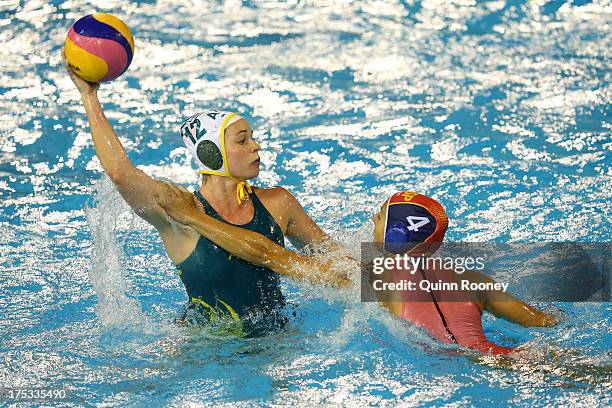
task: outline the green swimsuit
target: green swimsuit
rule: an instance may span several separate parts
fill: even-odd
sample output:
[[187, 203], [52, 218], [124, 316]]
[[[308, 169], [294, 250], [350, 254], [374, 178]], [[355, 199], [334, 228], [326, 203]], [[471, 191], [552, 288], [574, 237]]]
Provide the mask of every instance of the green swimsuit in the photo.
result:
[[[282, 310], [286, 300], [281, 292], [279, 276], [270, 269], [254, 265], [232, 255], [203, 236], [200, 236], [195, 249], [186, 260], [177, 265], [181, 279], [184, 284], [190, 300], [182, 319], [192, 321], [194, 317], [197, 322], [218, 325], [224, 332], [246, 337], [263, 335], [280, 330], [285, 326], [287, 319]], [[254, 192], [250, 196], [254, 206], [254, 216], [250, 222], [239, 227], [262, 234], [274, 242], [284, 247], [284, 236], [281, 229]], [[194, 194], [204, 206], [206, 214], [226, 223], [197, 190]]]

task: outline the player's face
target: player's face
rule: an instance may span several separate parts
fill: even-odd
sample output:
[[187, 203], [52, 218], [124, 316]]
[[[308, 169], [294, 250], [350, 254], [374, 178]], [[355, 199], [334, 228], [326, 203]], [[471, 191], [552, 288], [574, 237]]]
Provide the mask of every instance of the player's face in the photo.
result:
[[246, 180], [255, 178], [259, 173], [260, 160], [259, 155], [260, 146], [253, 138], [253, 131], [246, 120], [240, 119], [226, 128], [225, 133], [225, 145], [228, 164], [230, 174], [236, 178]]
[[384, 230], [385, 224], [386, 210], [388, 203], [386, 199], [385, 202], [381, 206], [378, 212], [374, 214], [371, 218], [374, 223], [373, 240], [375, 242], [384, 242]]

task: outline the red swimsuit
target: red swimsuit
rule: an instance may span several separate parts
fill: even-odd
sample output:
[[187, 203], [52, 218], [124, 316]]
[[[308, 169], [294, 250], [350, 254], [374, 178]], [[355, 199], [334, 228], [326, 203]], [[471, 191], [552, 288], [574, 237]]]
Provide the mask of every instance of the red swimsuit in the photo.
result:
[[[442, 342], [449, 343], [454, 343], [477, 350], [484, 353], [499, 354], [507, 354], [513, 352], [514, 348], [503, 347], [489, 341], [484, 335], [481, 318], [482, 312], [476, 303], [464, 292], [432, 291], [428, 292], [419, 288], [419, 283], [427, 278], [432, 284], [441, 281], [446, 283], [455, 282], [452, 276], [454, 272], [448, 269], [430, 270], [418, 270], [414, 275], [405, 270], [395, 270], [393, 274], [396, 281], [403, 280], [414, 282], [416, 290], [402, 292], [402, 318], [425, 329]], [[452, 295], [452, 301], [447, 300]], [[443, 301], [446, 296], [447, 301]]]

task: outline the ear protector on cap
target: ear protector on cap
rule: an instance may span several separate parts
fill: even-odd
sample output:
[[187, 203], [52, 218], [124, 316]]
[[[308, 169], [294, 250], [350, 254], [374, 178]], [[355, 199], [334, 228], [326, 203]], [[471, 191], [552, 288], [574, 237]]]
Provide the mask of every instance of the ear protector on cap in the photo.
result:
[[388, 248], [386, 249], [392, 248], [391, 252], [401, 252], [403, 248], [407, 250], [408, 244], [406, 244], [410, 242], [410, 234], [405, 223], [395, 223], [388, 228], [385, 234], [384, 240], [385, 244]]

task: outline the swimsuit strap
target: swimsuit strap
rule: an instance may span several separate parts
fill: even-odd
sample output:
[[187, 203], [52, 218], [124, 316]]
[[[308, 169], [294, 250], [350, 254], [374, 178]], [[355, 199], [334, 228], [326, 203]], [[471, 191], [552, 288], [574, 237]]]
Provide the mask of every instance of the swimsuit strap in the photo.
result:
[[[458, 343], [458, 342], [448, 326], [448, 325], [444, 316], [434, 295], [433, 290], [430, 290], [429, 292], [432, 299], [434, 303], [436, 309], [447, 332], [450, 336], [454, 343]], [[424, 280], [427, 280], [425, 273], [422, 268], [418, 268]]]
[[[267, 217], [267, 218], [274, 228], [277, 229], [282, 238], [284, 236], [284, 232], [283, 234], [282, 229], [270, 212], [267, 208], [259, 198], [254, 189], [250, 196], [254, 204], [255, 210], [255, 214], [254, 218], [259, 217], [263, 219], [263, 217]], [[283, 243], [276, 242], [280, 245], [284, 247], [284, 240]]]
[[258, 213], [257, 209], [263, 209], [266, 213], [270, 214], [269, 213], [266, 208], [261, 201], [255, 192], [253, 190], [253, 192], [249, 194], [256, 210], [256, 214]]

